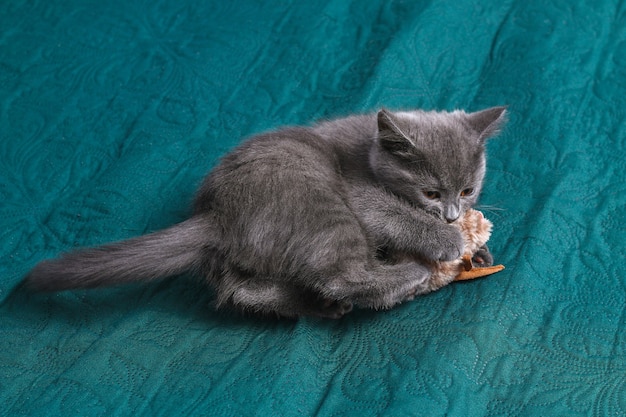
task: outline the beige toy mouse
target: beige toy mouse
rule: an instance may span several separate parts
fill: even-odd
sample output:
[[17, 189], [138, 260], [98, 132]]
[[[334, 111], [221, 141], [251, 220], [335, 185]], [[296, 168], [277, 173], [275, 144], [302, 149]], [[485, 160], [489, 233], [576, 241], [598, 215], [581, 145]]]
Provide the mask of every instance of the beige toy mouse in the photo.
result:
[[470, 280], [490, 275], [505, 269], [503, 265], [497, 265], [485, 267], [474, 267], [472, 263], [472, 258], [481, 247], [484, 246], [490, 237], [492, 228], [492, 224], [479, 210], [469, 209], [462, 218], [453, 224], [459, 227], [465, 243], [465, 252], [462, 257], [453, 261], [443, 262], [439, 262], [432, 264], [435, 271], [430, 281], [430, 290], [435, 290], [453, 281], [459, 281]]

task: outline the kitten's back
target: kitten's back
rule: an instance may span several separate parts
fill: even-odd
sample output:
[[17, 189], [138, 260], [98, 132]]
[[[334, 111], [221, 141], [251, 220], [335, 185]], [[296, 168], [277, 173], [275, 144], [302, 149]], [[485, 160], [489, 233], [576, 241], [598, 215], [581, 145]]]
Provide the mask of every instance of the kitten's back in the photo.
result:
[[[237, 254], [237, 262], [241, 269], [270, 274], [280, 271], [286, 275], [308, 275], [302, 268], [307, 262], [312, 267], [320, 262], [332, 263], [338, 254], [327, 252], [328, 240], [345, 238], [334, 232], [342, 221], [346, 228], [358, 228], [358, 224], [343, 199], [339, 160], [336, 153], [328, 147], [322, 138], [309, 128], [290, 128], [258, 136], [245, 143], [224, 158], [222, 162], [207, 178], [201, 187], [195, 206], [197, 214], [208, 210], [216, 215], [219, 223], [226, 231], [222, 242], [225, 252]], [[343, 236], [351, 236], [350, 231]]]

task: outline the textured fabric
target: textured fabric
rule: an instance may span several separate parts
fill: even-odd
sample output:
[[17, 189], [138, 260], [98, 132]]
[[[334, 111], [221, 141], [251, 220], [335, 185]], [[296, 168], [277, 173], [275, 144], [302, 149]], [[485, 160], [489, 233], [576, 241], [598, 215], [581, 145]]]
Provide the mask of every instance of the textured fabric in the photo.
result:
[[[7, 0], [0, 5], [0, 414], [66, 416], [174, 416], [178, 415], [257, 416], [467, 416], [626, 415], [626, 157], [626, 3], [617, 0], [581, 1], [448, 1], [330, 0], [267, 2], [259, 1], [139, 0]], [[507, 265], [506, 271], [480, 281], [457, 283], [387, 312], [357, 311], [336, 322], [311, 319], [283, 321], [244, 318], [213, 311], [212, 294], [187, 277], [141, 286], [34, 296], [18, 285], [25, 274], [39, 261], [78, 246], [94, 245], [158, 230], [186, 218], [197, 183], [217, 160], [246, 136], [279, 126], [386, 107], [475, 110], [508, 103], [511, 121], [501, 136], [488, 143], [488, 176], [480, 204], [495, 226], [490, 245], [497, 262]]]

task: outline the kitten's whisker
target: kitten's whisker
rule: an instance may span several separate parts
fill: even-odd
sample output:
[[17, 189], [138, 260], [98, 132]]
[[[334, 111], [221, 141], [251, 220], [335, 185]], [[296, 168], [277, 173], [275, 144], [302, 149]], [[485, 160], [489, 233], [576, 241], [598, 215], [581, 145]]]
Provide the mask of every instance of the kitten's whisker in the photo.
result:
[[491, 214], [496, 217], [499, 217], [507, 210], [496, 206], [488, 205], [478, 205], [474, 208], [483, 212]]
[[479, 208], [483, 210], [500, 211], [505, 211], [506, 209], [491, 205], [484, 205], [480, 204], [476, 207]]

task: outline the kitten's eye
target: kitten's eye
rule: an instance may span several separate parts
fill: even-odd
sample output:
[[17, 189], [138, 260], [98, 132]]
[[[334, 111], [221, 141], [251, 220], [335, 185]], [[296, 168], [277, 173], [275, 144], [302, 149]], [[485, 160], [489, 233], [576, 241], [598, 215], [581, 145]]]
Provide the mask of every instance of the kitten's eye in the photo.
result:
[[469, 196], [473, 194], [474, 193], [474, 189], [472, 188], [468, 188], [464, 190], [459, 194], [463, 197]]
[[423, 193], [425, 197], [432, 200], [437, 199], [438, 199], [442, 196], [441, 195], [439, 192], [435, 191], [424, 191]]

